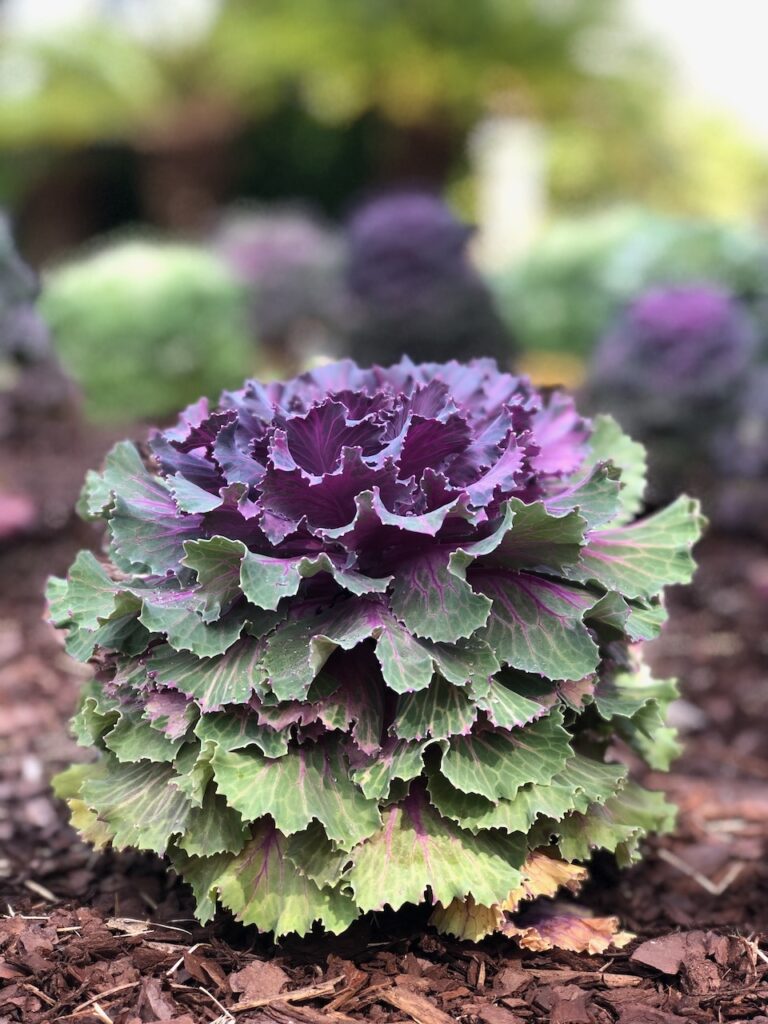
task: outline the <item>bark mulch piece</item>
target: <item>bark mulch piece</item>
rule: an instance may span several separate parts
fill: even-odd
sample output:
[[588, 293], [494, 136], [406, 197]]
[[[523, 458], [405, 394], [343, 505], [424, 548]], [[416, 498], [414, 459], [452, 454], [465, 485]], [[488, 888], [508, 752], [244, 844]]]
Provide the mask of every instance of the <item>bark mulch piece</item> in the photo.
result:
[[[671, 624], [652, 656], [657, 674], [682, 676], [685, 698], [674, 710], [686, 740], [686, 752], [670, 776], [650, 776], [650, 784], [666, 790], [682, 809], [676, 834], [651, 841], [645, 862], [619, 874], [609, 857], [598, 857], [583, 902], [597, 914], [616, 913], [639, 937], [618, 953], [602, 956], [521, 951], [509, 940], [490, 939], [477, 946], [445, 940], [426, 928], [426, 912], [368, 915], [341, 937], [316, 935], [275, 945], [222, 915], [208, 928], [195, 924], [189, 891], [153, 856], [93, 852], [78, 841], [47, 788], [51, 773], [82, 754], [65, 732], [84, 672], [65, 657], [60, 640], [42, 621], [41, 585], [48, 572], [65, 572], [79, 546], [98, 546], [98, 535], [70, 522], [66, 528], [0, 553], [0, 914], [0, 1024], [202, 1024], [342, 1024], [346, 1021], [493, 1024], [704, 1024], [709, 1021], [768, 1023], [768, 958], [760, 946], [768, 930], [768, 760], [763, 739], [768, 708], [768, 648], [764, 627], [768, 602], [768, 554], [752, 543], [714, 537], [698, 551], [702, 566], [694, 588], [671, 593]], [[60, 473], [62, 481], [87, 468], [79, 463]]]

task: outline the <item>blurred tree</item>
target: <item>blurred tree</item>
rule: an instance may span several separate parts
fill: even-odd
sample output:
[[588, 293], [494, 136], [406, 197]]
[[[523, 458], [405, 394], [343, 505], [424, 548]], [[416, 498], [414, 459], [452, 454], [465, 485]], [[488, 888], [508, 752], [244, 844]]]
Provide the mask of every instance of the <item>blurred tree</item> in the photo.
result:
[[[60, 152], [74, 146], [121, 143], [141, 156], [139, 179], [146, 214], [155, 221], [176, 226], [204, 221], [214, 203], [236, 191], [270, 193], [270, 166], [251, 158], [251, 179], [235, 172], [236, 158], [245, 151], [270, 153], [271, 165], [287, 170], [272, 187], [281, 196], [316, 186], [326, 207], [338, 210], [347, 197], [370, 184], [405, 178], [442, 184], [456, 170], [468, 129], [489, 104], [513, 110], [599, 138], [606, 124], [628, 141], [640, 119], [650, 124], [658, 97], [658, 62], [622, 28], [622, 0], [474, 0], [310, 0], [228, 0], [208, 33], [175, 39], [162, 32], [153, 40], [107, 18], [84, 27], [4, 35], [0, 49], [0, 143], [18, 153]], [[27, 193], [26, 177], [0, 178], [0, 188]], [[608, 68], [594, 57], [607, 47], [616, 57]], [[322, 179], [307, 170], [323, 167]], [[325, 183], [337, 179], [337, 192]]]
[[[436, 185], [455, 184], [467, 171], [462, 159], [468, 130], [487, 109], [523, 114], [547, 125], [552, 142], [552, 190], [556, 203], [573, 206], [599, 199], [630, 198], [689, 209], [692, 190], [712, 190], [713, 199], [695, 212], [741, 213], [765, 183], [751, 147], [719, 131], [688, 130], [668, 115], [669, 70], [659, 55], [625, 20], [624, 0], [300, 0], [224, 0], [214, 18], [216, 4], [195, 0], [191, 19], [202, 31], [168, 32], [169, 16], [153, 35], [150, 5], [115, 3], [99, 7], [114, 14], [78, 28], [5, 34], [0, 41], [0, 144], [18, 156], [19, 173], [0, 173], [0, 198], [28, 197], [31, 180], [41, 209], [51, 205], [38, 191], [54, 191], [63, 153], [77, 146], [120, 147], [134, 170], [140, 213], [157, 224], [184, 229], [204, 227], [217, 204], [238, 194], [276, 199], [305, 194], [335, 214], [364, 189], [398, 181]], [[114, 198], [126, 184], [117, 173], [105, 185], [117, 207], [134, 205]], [[31, 159], [36, 173], [25, 172]]]

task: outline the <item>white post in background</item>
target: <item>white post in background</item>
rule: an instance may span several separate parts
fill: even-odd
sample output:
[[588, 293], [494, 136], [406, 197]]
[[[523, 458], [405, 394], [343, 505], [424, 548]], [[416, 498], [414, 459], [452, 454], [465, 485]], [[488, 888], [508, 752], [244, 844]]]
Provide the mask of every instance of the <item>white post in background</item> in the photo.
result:
[[478, 124], [470, 139], [470, 158], [477, 182], [477, 219], [479, 230], [476, 251], [477, 261], [485, 271], [494, 272], [510, 265], [524, 256], [541, 229], [546, 211], [546, 175], [545, 132], [541, 125], [524, 117], [492, 114]]

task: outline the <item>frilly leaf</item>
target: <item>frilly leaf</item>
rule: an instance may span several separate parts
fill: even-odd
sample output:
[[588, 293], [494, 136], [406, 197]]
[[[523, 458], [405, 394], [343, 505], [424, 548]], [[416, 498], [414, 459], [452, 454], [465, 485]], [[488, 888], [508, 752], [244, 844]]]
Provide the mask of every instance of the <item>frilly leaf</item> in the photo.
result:
[[491, 605], [488, 598], [475, 592], [458, 571], [450, 567], [447, 554], [438, 548], [411, 558], [400, 567], [392, 587], [391, 608], [413, 634], [435, 641], [452, 643], [461, 638], [469, 637], [486, 623]]
[[465, 735], [469, 733], [477, 716], [478, 708], [466, 691], [436, 676], [428, 689], [399, 697], [391, 730], [399, 739], [418, 740], [426, 738], [443, 739], [455, 735]]
[[83, 782], [80, 793], [83, 801], [109, 828], [115, 848], [134, 847], [164, 853], [172, 837], [185, 832], [192, 806], [187, 797], [173, 785], [175, 773], [169, 765], [144, 761], [134, 764], [121, 764], [112, 757], [108, 757], [93, 767], [93, 773]]
[[441, 771], [452, 785], [463, 792], [478, 794], [494, 802], [499, 799], [512, 799], [521, 787], [530, 782], [548, 784], [564, 767], [572, 753], [569, 734], [562, 726], [562, 714], [557, 710], [529, 726], [508, 731], [487, 731], [467, 736], [453, 736], [442, 760]]
[[317, 744], [296, 749], [277, 759], [268, 759], [255, 752], [225, 752], [217, 749], [213, 757], [214, 776], [220, 793], [249, 822], [270, 814], [282, 833], [289, 835], [304, 830], [315, 817], [322, 823], [328, 837], [340, 845], [348, 848], [374, 832], [381, 824], [376, 801], [367, 798], [359, 787], [351, 780], [345, 758], [338, 746], [331, 743]]
[[598, 415], [594, 421], [594, 429], [589, 441], [592, 457], [599, 463], [611, 462], [621, 470], [621, 489], [619, 493], [619, 511], [612, 521], [618, 524], [630, 521], [641, 511], [647, 484], [647, 456], [644, 446], [624, 433], [614, 418], [609, 415]]
[[473, 566], [468, 574], [475, 588], [493, 601], [487, 626], [478, 634], [491, 648], [503, 664], [552, 679], [568, 679], [581, 678], [594, 672], [599, 662], [599, 652], [583, 621], [584, 614], [597, 600], [585, 591], [569, 584], [521, 572], [506, 572], [480, 569]]
[[705, 522], [701, 515], [698, 501], [683, 496], [665, 509], [632, 525], [602, 530], [593, 533], [582, 551], [579, 565], [565, 568], [563, 573], [570, 579], [586, 582], [595, 582], [606, 589], [615, 591], [630, 599], [648, 599], [656, 597], [666, 585], [691, 582], [696, 566], [690, 550], [699, 538]]
[[245, 637], [222, 654], [212, 657], [199, 657], [188, 652], [180, 652], [165, 644], [154, 648], [146, 663], [147, 671], [156, 684], [171, 687], [196, 700], [204, 712], [217, 710], [227, 704], [246, 704], [254, 692], [260, 692], [266, 679], [266, 673], [262, 666], [263, 648], [259, 641]]
[[252, 837], [237, 856], [220, 855], [214, 858], [190, 858], [176, 854], [173, 859], [195, 890], [198, 902], [211, 916], [217, 892], [223, 904], [234, 912], [237, 918], [245, 924], [255, 924], [261, 931], [274, 933], [278, 937], [294, 932], [304, 936], [319, 921], [330, 931], [344, 931], [359, 914], [352, 899], [328, 888], [321, 888], [300, 872], [285, 855], [285, 837], [267, 821], [253, 830]]
[[416, 793], [384, 812], [383, 827], [352, 852], [353, 865], [348, 876], [357, 904], [364, 910], [378, 910], [389, 904], [394, 910], [406, 903], [422, 903], [428, 886], [435, 899], [444, 904], [471, 894], [478, 902], [490, 904], [502, 898], [520, 882], [519, 869], [524, 859], [525, 843], [523, 837], [503, 837], [485, 833], [474, 836], [439, 815]]

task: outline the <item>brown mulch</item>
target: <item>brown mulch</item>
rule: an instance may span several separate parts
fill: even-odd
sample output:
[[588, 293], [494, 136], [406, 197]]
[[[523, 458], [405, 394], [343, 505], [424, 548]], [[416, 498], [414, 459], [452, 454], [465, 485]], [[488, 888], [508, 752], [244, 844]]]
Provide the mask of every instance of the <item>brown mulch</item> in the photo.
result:
[[[284, 940], [278, 946], [222, 915], [208, 928], [194, 923], [190, 895], [157, 858], [135, 854], [95, 854], [77, 840], [47, 788], [50, 774], [80, 754], [64, 728], [84, 672], [64, 655], [59, 638], [42, 622], [41, 588], [45, 575], [65, 571], [79, 546], [99, 543], [97, 534], [71, 521], [0, 551], [0, 914], [0, 1024], [65, 1021], [86, 1024], [197, 1024], [201, 1022], [341, 1024], [345, 1021], [494, 1024], [672, 1024], [676, 1022], [743, 1021], [768, 1024], [768, 957], [760, 945], [768, 940], [768, 757], [764, 739], [768, 708], [768, 553], [757, 544], [733, 538], [710, 538], [700, 549], [701, 570], [694, 587], [671, 593], [672, 620], [652, 656], [657, 673], [681, 676], [685, 699], [674, 708], [687, 750], [671, 775], [649, 777], [682, 807], [676, 834], [650, 841], [644, 863], [620, 874], [609, 857], [598, 857], [582, 902], [597, 913], [615, 913], [639, 937], [618, 953], [603, 956], [522, 952], [510, 940], [490, 939], [477, 946], [445, 940], [427, 928], [425, 912], [369, 915], [342, 936]], [[42, 451], [50, 488], [70, 488], [58, 502], [71, 501], [71, 480], [97, 461], [109, 440], [106, 436], [66, 452]], [[33, 477], [32, 454], [23, 471]]]

